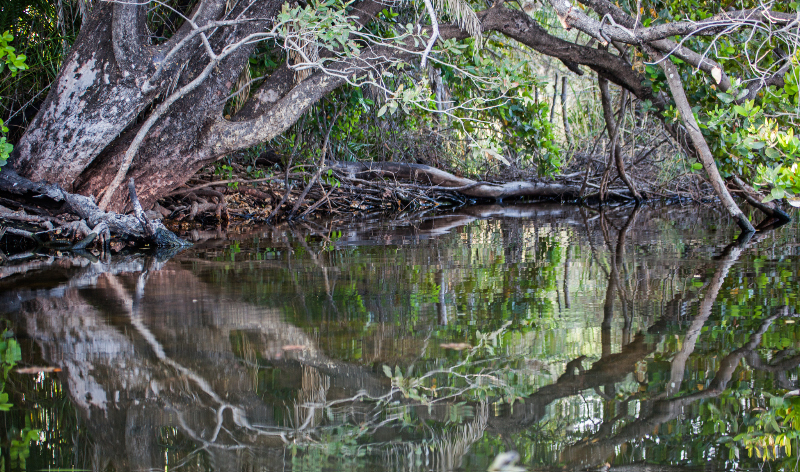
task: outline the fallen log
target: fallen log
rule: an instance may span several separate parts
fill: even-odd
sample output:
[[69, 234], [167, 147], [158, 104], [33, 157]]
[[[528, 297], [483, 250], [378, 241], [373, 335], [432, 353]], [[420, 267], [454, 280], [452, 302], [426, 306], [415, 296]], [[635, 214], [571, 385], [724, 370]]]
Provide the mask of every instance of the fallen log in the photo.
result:
[[389, 179], [406, 180], [424, 185], [430, 186], [430, 190], [444, 190], [458, 193], [467, 197], [501, 200], [506, 198], [523, 197], [552, 198], [559, 198], [563, 200], [571, 200], [580, 198], [580, 188], [576, 186], [566, 185], [554, 182], [546, 182], [538, 181], [526, 182], [520, 181], [504, 183], [497, 183], [478, 181], [454, 175], [450, 173], [427, 165], [395, 162], [362, 162], [330, 161], [326, 167], [351, 179], [357, 178], [364, 179]]
[[736, 188], [740, 191], [742, 196], [750, 205], [764, 213], [767, 217], [759, 227], [770, 222], [771, 218], [781, 223], [785, 223], [791, 221], [791, 217], [779, 207], [778, 202], [774, 201], [766, 203], [763, 202], [765, 195], [756, 190], [745, 182], [736, 174], [732, 174], [728, 179], [728, 183], [733, 183]]

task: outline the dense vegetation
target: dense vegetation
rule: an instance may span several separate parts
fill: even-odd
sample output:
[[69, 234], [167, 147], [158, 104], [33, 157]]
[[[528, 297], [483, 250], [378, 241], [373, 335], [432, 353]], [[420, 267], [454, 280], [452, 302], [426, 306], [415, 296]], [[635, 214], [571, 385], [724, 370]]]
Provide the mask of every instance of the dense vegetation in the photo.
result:
[[[467, 197], [501, 198], [533, 194], [479, 183], [487, 178], [556, 181], [565, 184], [534, 195], [600, 199], [687, 195], [704, 199], [703, 187], [712, 189], [723, 206], [747, 233], [755, 226], [730, 196], [733, 190], [771, 218], [787, 217], [774, 202], [795, 201], [800, 188], [798, 161], [800, 142], [793, 132], [799, 111], [796, 2], [625, 1], [616, 5], [606, 0], [493, 3], [490, 7], [461, 0], [383, 4], [371, 0], [282, 3], [277, 0], [169, 2], [145, 5], [15, 0], [2, 7], [6, 67], [0, 96], [10, 135], [12, 167], [23, 177], [58, 184], [68, 192], [98, 196], [100, 210], [130, 210], [131, 200], [124, 181], [134, 177], [145, 210], [180, 188], [208, 164], [232, 186], [239, 180], [281, 181], [282, 205], [291, 207], [291, 219], [306, 196], [330, 207], [332, 188], [349, 178], [336, 161], [375, 160], [425, 164], [452, 172], [446, 181], [436, 181], [430, 168], [416, 166], [406, 173], [426, 176], [440, 186], [472, 189]], [[191, 194], [203, 207], [221, 213], [223, 196], [217, 192], [216, 205]], [[289, 199], [291, 179], [304, 181], [304, 192]], [[388, 200], [415, 200], [387, 188]], [[400, 178], [396, 167], [377, 174]], [[287, 169], [282, 179], [273, 163]]]

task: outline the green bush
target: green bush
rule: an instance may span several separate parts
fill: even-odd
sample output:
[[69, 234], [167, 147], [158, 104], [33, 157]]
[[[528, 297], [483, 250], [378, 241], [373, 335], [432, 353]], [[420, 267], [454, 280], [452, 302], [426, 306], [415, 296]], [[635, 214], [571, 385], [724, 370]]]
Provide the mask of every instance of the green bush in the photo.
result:
[[[0, 37], [0, 76], [8, 70], [12, 77], [16, 77], [18, 71], [28, 69], [27, 65], [25, 64], [26, 56], [22, 54], [15, 54], [15, 48], [8, 44], [13, 40], [13, 35], [6, 31]], [[7, 142], [6, 134], [8, 129], [0, 118], [0, 166], [5, 165], [10, 154], [13, 150], [13, 146]]]

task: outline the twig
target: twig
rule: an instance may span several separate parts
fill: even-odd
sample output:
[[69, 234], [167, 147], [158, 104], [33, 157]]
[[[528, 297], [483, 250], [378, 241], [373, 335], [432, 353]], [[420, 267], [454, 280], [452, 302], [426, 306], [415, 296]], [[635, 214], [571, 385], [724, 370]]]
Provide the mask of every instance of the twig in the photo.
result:
[[278, 212], [281, 207], [286, 201], [289, 195], [293, 189], [294, 185], [292, 185], [285, 187], [287, 188], [286, 192], [278, 204], [268, 216], [266, 220], [268, 222], [272, 220]]
[[[274, 176], [266, 178], [248, 180], [234, 179], [225, 180], [209, 182], [204, 184], [189, 188], [176, 190], [165, 195], [164, 197], [167, 197], [185, 194], [191, 192], [208, 187], [212, 186], [230, 184], [228, 183], [246, 184], [273, 181], [282, 179], [283, 177]], [[291, 175], [299, 178], [308, 176], [311, 173], [295, 173]]]
[[317, 171], [312, 178], [298, 199], [287, 218], [291, 220], [305, 199], [309, 191], [320, 176], [325, 166], [325, 160], [329, 144], [330, 135], [337, 119], [344, 109], [344, 107], [341, 107], [334, 116], [328, 129], [322, 148], [319, 166]]
[[432, 32], [431, 37], [425, 49], [422, 54], [421, 63], [420, 67], [424, 69], [426, 65], [428, 57], [439, 35], [438, 23], [435, 10], [430, 0], [424, 0], [424, 3], [429, 14], [431, 21]]

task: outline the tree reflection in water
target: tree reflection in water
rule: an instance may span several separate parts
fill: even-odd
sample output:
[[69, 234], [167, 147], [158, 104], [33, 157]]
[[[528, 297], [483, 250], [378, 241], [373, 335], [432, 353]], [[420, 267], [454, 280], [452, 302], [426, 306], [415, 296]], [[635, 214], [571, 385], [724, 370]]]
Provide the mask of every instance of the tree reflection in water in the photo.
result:
[[[80, 421], [58, 437], [60, 425], [36, 420], [51, 440], [34, 447], [32, 461], [41, 466], [128, 470], [164, 468], [194, 470], [422, 470], [487, 469], [492, 458], [504, 450], [519, 450], [525, 467], [581, 469], [599, 467], [623, 470], [649, 462], [672, 468], [715, 462], [723, 470], [761, 462], [756, 456], [771, 448], [775, 468], [792, 465], [781, 438], [797, 442], [784, 392], [797, 388], [798, 345], [793, 319], [798, 301], [791, 289], [800, 260], [789, 244], [794, 230], [740, 239], [709, 256], [713, 235], [691, 244], [652, 209], [578, 210], [516, 207], [467, 209], [463, 212], [357, 228], [339, 234], [317, 227], [272, 229], [232, 243], [210, 240], [167, 260], [137, 256], [92, 262], [63, 254], [26, 262], [27, 266], [2, 267], [0, 303], [19, 333], [36, 344], [26, 359], [55, 365], [72, 405], [35, 403], [60, 394], [32, 383], [23, 404], [31, 411], [76, 411]], [[46, 463], [70, 447], [69, 463]], [[440, 346], [461, 345], [464, 351], [445, 350]], [[581, 332], [590, 342], [575, 345]], [[773, 283], [758, 280], [765, 273]]]

